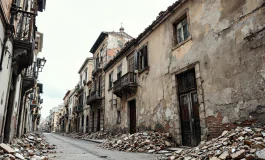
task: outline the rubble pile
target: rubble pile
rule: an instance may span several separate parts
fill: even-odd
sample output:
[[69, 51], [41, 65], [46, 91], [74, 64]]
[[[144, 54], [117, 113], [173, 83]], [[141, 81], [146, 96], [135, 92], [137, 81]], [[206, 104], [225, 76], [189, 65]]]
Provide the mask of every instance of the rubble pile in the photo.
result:
[[149, 131], [151, 132], [134, 133], [136, 134], [127, 135], [125, 134], [111, 140], [109, 140], [101, 144], [100, 147], [111, 150], [116, 150], [130, 152], [135, 152], [156, 153], [167, 153], [166, 149], [175, 145], [171, 142], [169, 133], [165, 133], [153, 132]]
[[109, 133], [104, 132], [100, 131], [99, 132], [95, 132], [90, 134], [85, 134], [81, 137], [84, 139], [108, 139], [112, 138], [112, 135]]
[[55, 146], [53, 145], [49, 145], [45, 140], [41, 134], [35, 133], [30, 133], [32, 134], [23, 135], [21, 139], [15, 139], [13, 140], [11, 145], [2, 143], [0, 145], [0, 159], [9, 160], [22, 159], [22, 160], [26, 159], [39, 160], [47, 160], [48, 158], [43, 154], [51, 153], [55, 153]]
[[199, 146], [189, 149], [178, 149], [178, 150], [168, 154], [160, 159], [168, 159], [172, 160], [176, 159], [193, 160], [197, 159], [206, 160], [216, 160], [233, 159], [237, 160], [238, 159], [252, 160], [261, 159], [265, 159], [265, 127], [261, 128], [239, 127], [230, 131], [225, 131], [219, 137], [206, 142], [202, 142]]

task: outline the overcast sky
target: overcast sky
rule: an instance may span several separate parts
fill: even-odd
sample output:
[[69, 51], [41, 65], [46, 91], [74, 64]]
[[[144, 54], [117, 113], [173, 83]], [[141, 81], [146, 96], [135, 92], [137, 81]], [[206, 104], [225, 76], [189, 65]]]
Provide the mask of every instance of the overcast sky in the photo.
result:
[[39, 80], [44, 86], [44, 92], [43, 96], [44, 102], [42, 105], [42, 117], [44, 118], [49, 115], [49, 110], [61, 103], [63, 103], [63, 98], [67, 90], [71, 90], [79, 81], [78, 71], [85, 59], [92, 56], [92, 55], [89, 51], [101, 32], [102, 31], [118, 31], [122, 22], [126, 33], [127, 33], [135, 38], [148, 27], [157, 16], [160, 11], [165, 10], [169, 5], [173, 4], [176, 0], [47, 0], [46, 9], [43, 13], [39, 13], [37, 20], [38, 31], [44, 33], [44, 37], [43, 52], [38, 56], [47, 58], [46, 64], [42, 73], [40, 73]]

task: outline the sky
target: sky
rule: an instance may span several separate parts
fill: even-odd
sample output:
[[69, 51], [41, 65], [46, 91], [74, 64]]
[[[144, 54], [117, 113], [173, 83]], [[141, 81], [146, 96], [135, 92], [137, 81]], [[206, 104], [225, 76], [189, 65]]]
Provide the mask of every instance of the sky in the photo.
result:
[[43, 50], [38, 56], [47, 60], [42, 73], [41, 71], [38, 82], [43, 83], [44, 91], [42, 97], [44, 100], [41, 113], [43, 118], [48, 117], [50, 109], [57, 106], [63, 102], [63, 98], [66, 92], [74, 88], [78, 82], [79, 78], [78, 71], [86, 58], [93, 56], [89, 51], [101, 32], [104, 31], [118, 31], [121, 26], [121, 22], [127, 33], [135, 38], [156, 19], [160, 11], [166, 10], [168, 6], [172, 5], [176, 0], [109, 0], [46, 0], [46, 8], [44, 12], [39, 12], [36, 22], [37, 22], [38, 31], [44, 34]]

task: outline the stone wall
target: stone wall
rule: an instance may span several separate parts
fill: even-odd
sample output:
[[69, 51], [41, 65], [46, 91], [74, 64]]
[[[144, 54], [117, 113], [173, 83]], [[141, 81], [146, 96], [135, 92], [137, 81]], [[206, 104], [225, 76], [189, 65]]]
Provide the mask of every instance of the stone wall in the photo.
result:
[[[139, 85], [136, 98], [137, 108], [138, 126], [139, 130], [159, 130], [171, 133], [178, 143], [181, 143], [181, 132], [177, 86], [175, 79], [176, 74], [180, 73], [194, 64], [196, 72], [198, 98], [200, 105], [200, 111], [202, 139], [212, 138], [220, 134], [222, 130], [237, 125], [249, 125], [248, 121], [264, 122], [264, 105], [265, 101], [264, 96], [264, 60], [264, 29], [265, 25], [263, 16], [264, 10], [264, 1], [240, 1], [240, 5], [235, 1], [229, 1], [219, 0], [215, 1], [188, 1], [182, 4], [174, 13], [139, 44], [139, 48], [147, 42], [149, 54], [148, 60], [150, 68], [140, 73], [138, 79]], [[183, 13], [187, 13], [191, 38], [181, 45], [176, 47], [172, 45], [173, 33], [172, 25]]]

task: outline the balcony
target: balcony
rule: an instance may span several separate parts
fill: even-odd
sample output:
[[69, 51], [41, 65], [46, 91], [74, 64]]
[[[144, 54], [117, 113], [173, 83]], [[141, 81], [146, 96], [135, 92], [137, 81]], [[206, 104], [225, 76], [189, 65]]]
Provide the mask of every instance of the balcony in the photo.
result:
[[127, 93], [131, 94], [132, 93], [136, 93], [137, 88], [136, 75], [136, 74], [132, 72], [129, 72], [127, 73], [120, 78], [114, 82], [113, 93], [119, 97], [122, 97], [123, 94], [127, 94]]
[[35, 66], [30, 66], [30, 67], [23, 71], [21, 75], [22, 81], [22, 91], [25, 92], [30, 89], [34, 87], [35, 83], [35, 79], [37, 78], [36, 73], [34, 67]]
[[34, 45], [35, 31], [36, 30], [35, 23], [35, 14], [33, 13], [22, 11], [18, 11], [18, 13], [16, 16], [17, 20], [16, 35], [14, 39], [14, 53], [12, 61], [13, 61], [13, 64], [16, 64], [18, 69], [18, 73], [21, 73], [22, 70], [30, 66], [33, 62], [34, 53], [34, 49], [35, 43]]
[[83, 111], [83, 106], [82, 105], [78, 105], [73, 108], [73, 112], [78, 113]]
[[102, 63], [98, 63], [98, 65], [97, 63], [94, 69], [93, 68], [92, 74], [93, 76], [100, 71], [102, 71]]
[[93, 103], [101, 101], [102, 99], [99, 91], [94, 91], [88, 96], [87, 97], [87, 105], [89, 105]]

